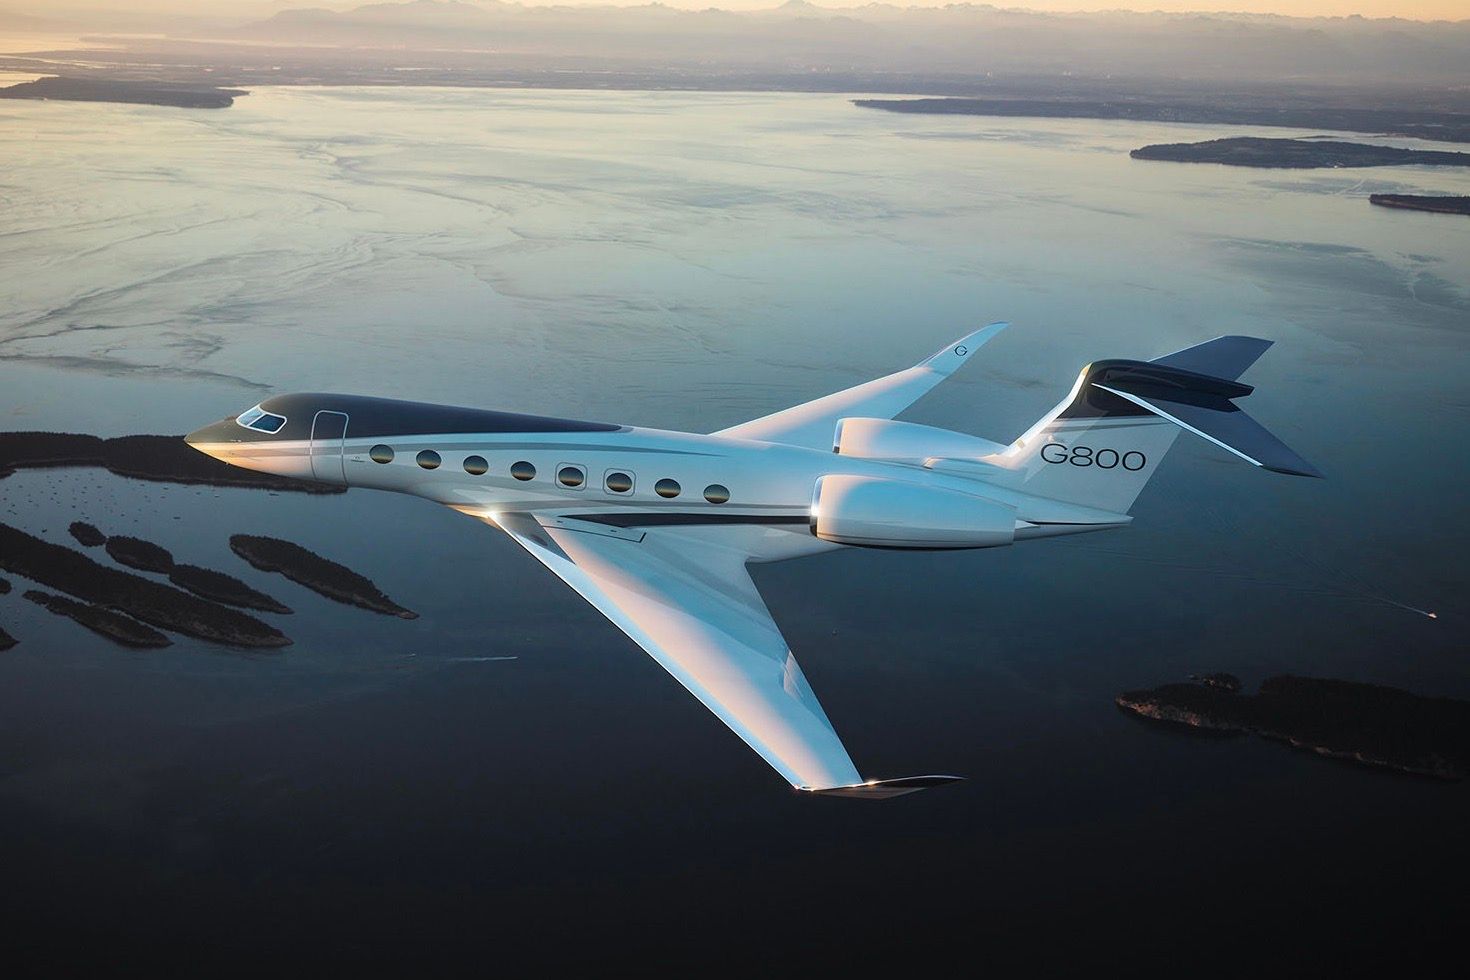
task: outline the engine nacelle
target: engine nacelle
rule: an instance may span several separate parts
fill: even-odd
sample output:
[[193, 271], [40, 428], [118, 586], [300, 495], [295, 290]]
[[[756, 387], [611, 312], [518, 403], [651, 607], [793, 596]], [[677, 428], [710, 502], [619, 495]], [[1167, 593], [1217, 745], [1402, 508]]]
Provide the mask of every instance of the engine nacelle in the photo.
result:
[[878, 459], [922, 460], [934, 457], [977, 458], [1003, 452], [1006, 447], [982, 438], [939, 428], [878, 418], [845, 418], [838, 421], [834, 434], [834, 452], [849, 456]]
[[811, 512], [812, 533], [824, 540], [849, 545], [896, 548], [931, 549], [983, 548], [1009, 545], [1014, 541], [1015, 510], [995, 501], [965, 493], [894, 480], [848, 475], [827, 475], [816, 481]]

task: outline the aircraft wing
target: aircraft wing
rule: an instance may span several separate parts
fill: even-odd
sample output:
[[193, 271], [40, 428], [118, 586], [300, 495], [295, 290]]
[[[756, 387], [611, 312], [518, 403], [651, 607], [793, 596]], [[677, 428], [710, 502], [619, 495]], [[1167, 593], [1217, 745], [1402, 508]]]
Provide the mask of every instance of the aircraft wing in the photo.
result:
[[913, 367], [714, 433], [720, 436], [796, 445], [825, 450], [831, 449], [836, 423], [844, 417], [893, 418], [952, 374], [977, 349], [1007, 327], [1007, 323], [994, 323], [959, 339]]
[[575, 530], [566, 519], [546, 527], [530, 514], [498, 514], [493, 521], [628, 635], [786, 779], [798, 789], [843, 796], [887, 798], [955, 779], [941, 776], [864, 782], [858, 773], [751, 580], [742, 551], [657, 530], [613, 537], [599, 530]]

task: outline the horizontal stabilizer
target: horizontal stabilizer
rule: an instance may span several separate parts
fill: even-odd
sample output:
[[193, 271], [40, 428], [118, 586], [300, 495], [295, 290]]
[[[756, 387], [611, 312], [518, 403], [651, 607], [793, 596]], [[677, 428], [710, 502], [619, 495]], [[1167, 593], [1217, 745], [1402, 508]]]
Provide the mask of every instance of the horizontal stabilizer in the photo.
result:
[[1153, 385], [1131, 384], [1123, 380], [1095, 386], [1129, 401], [1177, 424], [1257, 466], [1280, 473], [1320, 478], [1322, 473], [1288, 447], [1223, 395], [1193, 391], [1177, 391]]
[[1222, 336], [1168, 355], [1153, 359], [1151, 363], [1224, 379], [1236, 380], [1273, 345], [1272, 341], [1243, 336]]
[[948, 775], [927, 775], [881, 780], [873, 780], [851, 785], [817, 789], [802, 789], [815, 795], [872, 800], [883, 800], [905, 795], [936, 786], [962, 781], [964, 777]]

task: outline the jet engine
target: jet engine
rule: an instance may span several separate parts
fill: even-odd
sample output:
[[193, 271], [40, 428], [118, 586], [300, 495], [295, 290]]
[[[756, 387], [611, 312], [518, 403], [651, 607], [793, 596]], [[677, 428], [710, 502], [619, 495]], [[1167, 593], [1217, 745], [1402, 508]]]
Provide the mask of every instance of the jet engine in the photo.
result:
[[849, 545], [894, 548], [933, 549], [985, 548], [1012, 544], [1016, 519], [1014, 509], [980, 496], [902, 481], [849, 475], [827, 475], [816, 481], [811, 512], [811, 531], [823, 540]]

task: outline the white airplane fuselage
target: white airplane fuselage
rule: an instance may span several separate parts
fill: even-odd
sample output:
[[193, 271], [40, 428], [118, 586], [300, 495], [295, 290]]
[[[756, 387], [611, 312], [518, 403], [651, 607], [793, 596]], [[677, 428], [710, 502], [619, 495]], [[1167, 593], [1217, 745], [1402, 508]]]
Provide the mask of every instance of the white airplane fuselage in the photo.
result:
[[[814, 491], [823, 477], [848, 476], [982, 497], [1015, 511], [1014, 539], [1021, 540], [1098, 530], [1127, 524], [1130, 518], [1030, 494], [986, 482], [982, 464], [961, 475], [924, 465], [925, 459], [867, 459], [802, 447], [711, 435], [627, 426], [609, 427], [608, 431], [450, 432], [353, 436], [350, 411], [337, 413], [334, 396], [290, 395], [266, 401], [265, 408], [284, 399], [303, 400], [311, 414], [315, 437], [277, 440], [225, 419], [188, 437], [193, 446], [231, 464], [280, 475], [348, 487], [412, 494], [492, 522], [503, 511], [553, 516], [583, 529], [624, 536], [636, 528], [744, 525], [772, 530], [752, 561], [791, 558], [846, 546], [814, 534]], [[322, 416], [346, 415], [345, 437], [322, 435]], [[940, 547], [979, 547], [955, 542]]]

